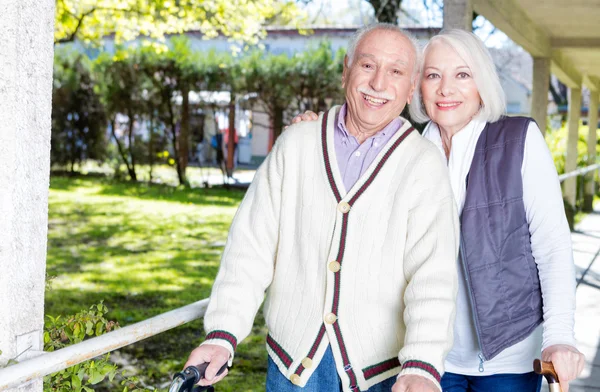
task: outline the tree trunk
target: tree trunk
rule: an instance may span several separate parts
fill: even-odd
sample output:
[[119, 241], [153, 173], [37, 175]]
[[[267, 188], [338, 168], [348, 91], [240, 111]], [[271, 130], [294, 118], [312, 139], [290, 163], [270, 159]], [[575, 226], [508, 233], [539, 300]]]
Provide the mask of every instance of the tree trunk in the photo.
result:
[[227, 156], [227, 165], [226, 163], [228, 177], [232, 176], [234, 165], [235, 139], [236, 132], [235, 125], [235, 97], [233, 91], [230, 96], [229, 111], [229, 124], [228, 135]]
[[150, 132], [149, 139], [148, 153], [149, 167], [150, 165], [149, 172], [149, 183], [152, 183], [153, 177], [154, 155], [155, 155], [154, 148], [155, 139], [154, 124], [154, 111], [155, 110], [151, 109], [149, 131]]
[[273, 145], [274, 145], [277, 139], [281, 134], [283, 129], [284, 124], [283, 121], [283, 116], [284, 108], [279, 107], [275, 106], [273, 110], [272, 123]]
[[119, 153], [123, 161], [126, 165], [129, 176], [132, 181], [137, 181], [136, 171], [132, 169], [127, 158], [123, 148], [116, 134], [115, 128], [116, 126], [116, 119], [112, 119], [111, 122], [111, 133], [117, 145]]
[[374, 9], [375, 16], [378, 22], [386, 23], [390, 23], [396, 25], [398, 20], [398, 12], [401, 8], [402, 0], [368, 0]]
[[[130, 157], [131, 163], [131, 168], [133, 173], [136, 173], [136, 162], [134, 148], [134, 141], [135, 143], [134, 134], [134, 115], [128, 113], [129, 120], [128, 129], [128, 149]], [[132, 180], [137, 181], [137, 175], [132, 176]]]
[[171, 131], [171, 139], [174, 153], [174, 157], [179, 184], [183, 186], [189, 186], [185, 175], [185, 171], [181, 166], [181, 162], [180, 158], [177, 132], [173, 107], [171, 102], [167, 103], [169, 114], [169, 119]]
[[190, 121], [189, 87], [184, 84], [181, 91], [182, 97], [182, 115], [180, 131], [178, 142], [179, 142], [179, 159], [181, 163], [181, 169], [185, 173], [186, 169], [188, 165], [189, 149]]
[[69, 161], [71, 165], [70, 170], [71, 175], [75, 173], [74, 166], [76, 158], [76, 150], [77, 152], [76, 139], [75, 135], [77, 131], [78, 130], [74, 127], [72, 128], [71, 129], [71, 135], [69, 138], [70, 146], [69, 157]]
[[568, 103], [568, 98], [566, 94], [561, 91], [561, 89], [556, 89], [552, 83], [550, 82], [549, 86], [549, 90], [556, 105], [559, 106], [567, 105]]

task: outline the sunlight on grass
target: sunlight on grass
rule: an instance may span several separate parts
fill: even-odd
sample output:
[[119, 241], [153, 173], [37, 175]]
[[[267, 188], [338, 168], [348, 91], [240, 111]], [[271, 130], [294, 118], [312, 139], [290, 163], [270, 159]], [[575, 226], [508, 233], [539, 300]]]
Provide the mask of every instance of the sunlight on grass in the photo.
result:
[[[50, 315], [73, 314], [103, 300], [110, 310], [108, 317], [124, 326], [208, 297], [216, 274], [230, 223], [243, 196], [242, 192], [219, 189], [186, 189], [167, 186], [114, 182], [101, 178], [74, 178], [52, 177], [49, 199], [49, 220], [47, 273], [51, 282], [46, 293], [46, 313]], [[117, 357], [131, 365], [148, 385], [164, 387], [184, 363], [190, 350], [198, 344], [203, 336], [201, 321], [197, 321], [120, 350]], [[264, 376], [266, 369], [266, 354], [264, 349], [265, 321], [259, 316], [247, 344], [240, 345], [235, 365], [227, 378], [219, 387], [219, 391], [264, 391]], [[97, 391], [113, 391], [116, 386], [102, 384]]]

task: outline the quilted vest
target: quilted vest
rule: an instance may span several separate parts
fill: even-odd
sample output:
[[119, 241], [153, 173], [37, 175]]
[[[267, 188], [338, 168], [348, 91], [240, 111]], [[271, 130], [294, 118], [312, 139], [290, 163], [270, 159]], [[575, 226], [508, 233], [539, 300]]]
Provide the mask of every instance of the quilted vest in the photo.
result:
[[533, 119], [521, 117], [505, 117], [496, 122], [487, 124], [478, 140], [468, 176], [466, 198], [461, 218], [461, 255], [470, 294], [475, 324], [483, 359], [489, 360], [505, 349], [526, 338], [542, 321], [542, 299], [537, 267], [532, 254], [529, 229], [523, 201], [522, 168], [525, 140], [529, 123]]

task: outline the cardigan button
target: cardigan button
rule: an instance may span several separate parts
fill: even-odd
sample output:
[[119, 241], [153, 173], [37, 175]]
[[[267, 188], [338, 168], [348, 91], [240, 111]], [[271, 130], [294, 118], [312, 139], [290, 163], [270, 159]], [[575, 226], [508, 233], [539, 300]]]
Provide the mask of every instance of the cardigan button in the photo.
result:
[[298, 387], [301, 383], [301, 379], [299, 375], [295, 374], [293, 374], [292, 376], [291, 374], [290, 380], [294, 385], [298, 385]]
[[337, 317], [334, 313], [330, 313], [325, 316], [325, 322], [328, 324], [332, 324], [336, 322], [337, 321]]
[[343, 201], [338, 204], [338, 209], [341, 213], [345, 214], [349, 212], [351, 208], [351, 207], [347, 202]]
[[312, 368], [313, 364], [313, 362], [311, 358], [305, 357], [301, 362], [304, 368], [308, 369]]
[[328, 264], [328, 268], [331, 272], [336, 273], [340, 270], [341, 266], [339, 262], [335, 260], [333, 261], [332, 261]]

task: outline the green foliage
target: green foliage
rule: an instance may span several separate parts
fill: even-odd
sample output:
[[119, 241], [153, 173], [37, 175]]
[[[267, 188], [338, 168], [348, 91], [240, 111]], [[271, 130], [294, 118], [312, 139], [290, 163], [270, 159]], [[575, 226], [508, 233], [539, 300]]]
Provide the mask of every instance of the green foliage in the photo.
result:
[[[147, 120], [154, 111], [156, 91], [152, 83], [140, 69], [140, 56], [136, 51], [120, 49], [114, 56], [104, 53], [97, 58], [94, 64], [94, 71], [96, 79], [96, 90], [101, 98], [109, 118], [112, 137], [116, 144], [119, 156], [125, 164], [131, 180], [137, 180], [136, 163], [147, 157], [148, 140], [142, 140], [142, 136], [139, 132], [141, 123]], [[124, 114], [127, 122], [119, 122], [117, 114]]]
[[[78, 56], [77, 61], [65, 62], [57, 57], [55, 113], [53, 144], [54, 163], [65, 165], [70, 162], [72, 172], [85, 159], [110, 159], [114, 167], [120, 168], [123, 163], [130, 179], [137, 182], [139, 175], [137, 168], [138, 164], [149, 164], [151, 174], [154, 164], [162, 160], [158, 152], [169, 151], [169, 162], [176, 170], [180, 185], [189, 186], [187, 175], [188, 157], [202, 139], [202, 130], [192, 135], [190, 123], [192, 114], [204, 111], [209, 107], [214, 110], [212, 102], [189, 103], [191, 92], [208, 91], [231, 91], [234, 100], [243, 95], [253, 96], [271, 117], [271, 126], [276, 138], [292, 115], [306, 110], [321, 111], [342, 100], [341, 80], [343, 51], [333, 54], [327, 41], [291, 57], [284, 54], [275, 55], [256, 50], [236, 57], [230, 53], [203, 52], [193, 51], [188, 37], [175, 37], [169, 41], [168, 48], [148, 42], [135, 46], [121, 47], [113, 54], [103, 53], [94, 61], [91, 75], [88, 63]], [[114, 144], [109, 146], [104, 135], [107, 124]], [[78, 119], [77, 124], [84, 131], [74, 132], [70, 121], [74, 118]], [[72, 94], [66, 87], [87, 93]], [[77, 136], [76, 143], [67, 143], [73, 135]], [[118, 168], [114, 177], [124, 178]], [[69, 155], [70, 150], [78, 153]]]
[[[545, 134], [545, 138], [553, 158], [558, 173], [561, 174], [565, 173], [565, 166], [567, 150], [568, 131], [566, 125], [557, 130], [551, 130]], [[588, 160], [587, 137], [589, 130], [589, 126], [580, 126], [577, 147], [578, 154], [577, 163], [577, 167], [584, 167], [588, 165]], [[596, 145], [597, 156], [600, 156], [600, 145]]]
[[117, 43], [131, 40], [141, 35], [160, 40], [167, 34], [178, 34], [190, 30], [200, 30], [204, 36], [215, 37], [220, 33], [240, 41], [255, 43], [258, 38], [264, 36], [263, 24], [272, 22], [282, 25], [294, 20], [301, 21], [301, 13], [293, 1], [263, 0], [248, 1], [244, 0], [64, 0], [56, 0], [55, 30], [54, 43], [64, 43], [78, 39], [87, 44], [99, 44], [103, 36], [114, 33]]
[[[44, 351], [51, 352], [83, 341], [88, 338], [100, 336], [118, 327], [116, 322], [107, 320], [104, 316], [109, 311], [102, 301], [98, 304], [91, 306], [88, 310], [80, 311], [74, 315], [65, 317], [48, 315], [44, 330]], [[93, 392], [95, 386], [105, 380], [112, 382], [117, 374], [118, 366], [110, 362], [110, 352], [94, 359], [75, 365], [63, 370], [44, 377], [44, 392]], [[148, 389], [138, 387], [137, 379], [131, 378], [125, 378], [121, 383], [124, 387], [123, 392], [130, 391], [147, 391]]]
[[343, 63], [345, 51], [341, 48], [333, 57], [329, 41], [322, 41], [318, 45], [307, 50], [296, 54], [293, 59], [294, 63], [294, 76], [291, 80], [293, 87], [296, 100], [297, 111], [302, 112], [308, 110], [316, 112], [328, 109], [325, 99], [332, 99], [334, 103], [339, 103], [343, 101], [343, 91], [341, 87], [341, 77], [343, 69]]
[[[47, 270], [54, 279], [53, 289], [46, 292], [46, 313], [52, 316], [77, 313], [84, 303], [98, 303], [102, 298], [111, 311], [103, 317], [128, 325], [208, 297], [217, 271], [230, 223], [244, 194], [236, 190], [187, 188], [141, 183], [121, 182], [95, 177], [52, 177], [50, 186]], [[119, 350], [110, 356], [127, 364], [128, 373], [139, 378], [138, 384], [164, 388], [174, 373], [181, 370], [189, 353], [204, 338], [202, 321], [198, 320]], [[239, 346], [234, 366], [227, 377], [216, 388], [218, 392], [264, 391], [267, 358], [264, 346], [266, 331], [264, 320], [259, 314], [249, 337]], [[106, 379], [92, 388], [97, 392], [120, 392], [123, 388], [118, 373], [113, 381]], [[190, 179], [198, 182], [199, 171], [190, 169]]]
[[103, 106], [94, 90], [95, 83], [92, 78], [89, 60], [80, 54], [63, 50], [56, 51], [54, 66], [52, 118], [51, 156], [51, 164], [70, 165], [71, 171], [79, 163], [87, 159], [95, 159], [100, 160], [104, 158], [106, 149], [106, 141], [104, 135], [105, 114]]
[[[567, 150], [568, 132], [566, 125], [563, 125], [560, 129], [547, 131], [545, 138], [553, 158], [558, 174], [564, 174]], [[573, 228], [573, 224], [580, 218], [577, 214], [583, 207], [584, 186], [587, 181], [587, 176], [578, 176], [576, 180], [576, 205], [570, 205], [566, 200], [564, 201], [565, 207], [571, 228]], [[589, 159], [587, 139], [589, 131], [589, 126], [580, 126], [578, 131], [577, 154], [578, 152], [576, 167], [581, 168], [590, 165]], [[600, 157], [600, 146], [597, 142], [596, 147], [596, 157]]]
[[282, 130], [284, 123], [285, 112], [291, 110], [294, 114], [306, 110], [318, 111], [327, 109], [328, 105], [324, 99], [332, 99], [334, 103], [340, 101], [342, 96], [341, 81], [343, 52], [339, 52], [333, 56], [328, 42], [322, 42], [317, 46], [291, 57], [284, 54], [279, 55], [267, 54], [261, 51], [254, 51], [240, 60], [241, 73], [238, 78], [240, 89], [257, 94], [266, 111], [271, 116], [273, 131], [276, 138]]

